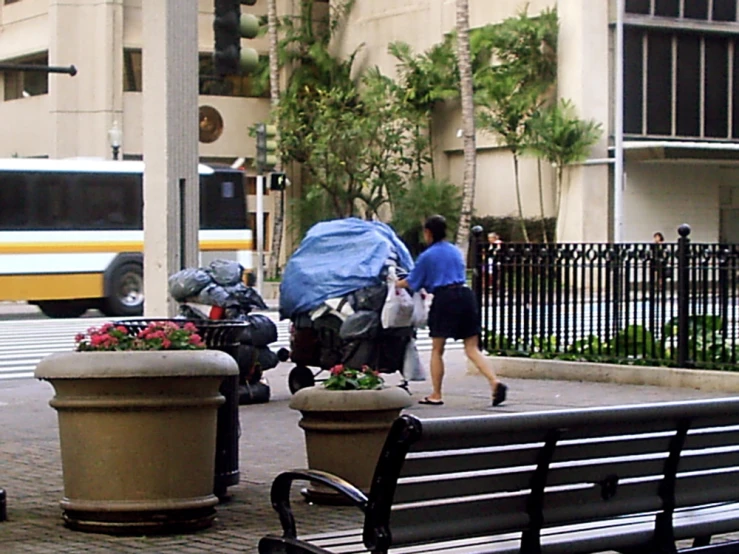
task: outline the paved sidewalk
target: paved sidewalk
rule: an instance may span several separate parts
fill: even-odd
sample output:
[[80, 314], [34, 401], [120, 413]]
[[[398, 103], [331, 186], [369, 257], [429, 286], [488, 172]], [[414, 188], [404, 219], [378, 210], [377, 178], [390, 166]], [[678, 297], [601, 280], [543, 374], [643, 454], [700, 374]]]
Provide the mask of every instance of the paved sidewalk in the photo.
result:
[[[278, 518], [269, 505], [269, 487], [274, 476], [282, 470], [305, 466], [303, 434], [298, 425], [299, 413], [289, 409], [286, 377], [291, 365], [283, 364], [267, 373], [272, 389], [272, 400], [267, 404], [241, 407], [240, 471], [242, 483], [229, 489], [233, 500], [218, 507], [218, 519], [212, 528], [195, 534], [153, 537], [116, 537], [70, 531], [62, 525], [58, 503], [62, 495], [62, 480], [56, 414], [47, 404], [53, 393], [50, 384], [27, 380], [0, 382], [0, 488], [5, 488], [8, 495], [8, 521], [0, 524], [0, 550], [3, 554], [102, 553], [118, 552], [183, 553], [216, 552], [223, 553], [256, 552], [256, 545], [262, 534], [279, 531]], [[557, 409], [585, 406], [611, 405], [725, 396], [696, 390], [555, 381], [509, 380], [509, 399], [502, 407], [492, 409], [486, 383], [481, 376], [468, 374], [462, 351], [447, 353], [446, 403], [443, 407], [413, 406], [408, 410], [420, 416], [444, 416]], [[300, 532], [315, 532], [355, 526], [359, 519], [352, 509], [306, 505], [298, 496], [294, 502]], [[429, 383], [411, 383], [412, 395], [418, 400], [429, 391]], [[427, 364], [428, 352], [421, 355]]]

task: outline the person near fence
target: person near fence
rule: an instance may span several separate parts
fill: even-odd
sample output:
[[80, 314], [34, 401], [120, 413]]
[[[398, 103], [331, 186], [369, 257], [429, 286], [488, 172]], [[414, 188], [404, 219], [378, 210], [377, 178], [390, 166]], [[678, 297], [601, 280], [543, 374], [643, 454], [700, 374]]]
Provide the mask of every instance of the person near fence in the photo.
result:
[[487, 257], [487, 282], [489, 287], [493, 287], [496, 277], [496, 260], [495, 258], [502, 243], [500, 236], [495, 232], [490, 232], [487, 236], [488, 240]]
[[653, 282], [657, 283], [660, 289], [663, 287], [665, 279], [671, 278], [671, 269], [667, 260], [664, 245], [665, 240], [663, 235], [660, 231], [653, 233], [653, 245], [652, 266]]
[[447, 225], [443, 216], [437, 215], [428, 218], [424, 225], [424, 238], [429, 247], [419, 256], [413, 269], [406, 279], [399, 280], [396, 286], [416, 291], [424, 288], [434, 296], [429, 312], [428, 321], [429, 333], [432, 339], [430, 369], [433, 391], [421, 400], [420, 404], [443, 405], [442, 384], [445, 371], [443, 357], [447, 338], [463, 340], [465, 353], [468, 358], [487, 379], [490, 385], [493, 407], [501, 404], [506, 398], [507, 386], [499, 381], [479, 347], [480, 321], [477, 303], [473, 291], [466, 285], [465, 264], [461, 251], [446, 240]]

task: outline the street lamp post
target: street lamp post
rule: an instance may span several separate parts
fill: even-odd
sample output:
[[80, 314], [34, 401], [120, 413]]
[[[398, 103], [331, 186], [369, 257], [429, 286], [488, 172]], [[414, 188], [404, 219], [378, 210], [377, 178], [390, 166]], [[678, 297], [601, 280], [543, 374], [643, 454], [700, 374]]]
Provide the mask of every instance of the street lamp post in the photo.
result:
[[112, 128], [108, 132], [110, 145], [112, 149], [113, 160], [118, 160], [119, 156], [122, 138], [122, 130], [118, 126], [117, 121], [114, 121]]

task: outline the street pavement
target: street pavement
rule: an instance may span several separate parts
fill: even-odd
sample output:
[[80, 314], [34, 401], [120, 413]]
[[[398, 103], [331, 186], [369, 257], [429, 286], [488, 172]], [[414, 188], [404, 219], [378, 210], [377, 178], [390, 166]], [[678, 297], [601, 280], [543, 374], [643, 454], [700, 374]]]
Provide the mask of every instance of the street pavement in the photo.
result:
[[[98, 326], [113, 320], [110, 318], [94, 317], [71, 319], [32, 319], [0, 321], [0, 381], [12, 379], [31, 379], [36, 365], [44, 356], [57, 352], [74, 350], [74, 338], [77, 333], [83, 332], [93, 326]], [[289, 348], [289, 320], [278, 321], [277, 311], [263, 312], [277, 323], [278, 340], [269, 346], [275, 351], [282, 347]], [[418, 330], [417, 346], [420, 351], [430, 350], [431, 344], [427, 329]], [[449, 344], [450, 349], [462, 349], [462, 343]]]
[[[286, 382], [291, 365], [285, 363], [265, 373], [272, 389], [272, 400], [265, 404], [240, 407], [240, 460], [241, 482], [229, 489], [232, 499], [218, 507], [218, 518], [213, 528], [193, 534], [137, 537], [119, 537], [71, 531], [63, 526], [59, 504], [63, 491], [56, 412], [47, 404], [54, 392], [49, 384], [29, 379], [0, 381], [0, 488], [5, 488], [8, 496], [8, 521], [0, 524], [0, 551], [4, 554], [113, 553], [255, 553], [258, 539], [268, 532], [279, 532], [278, 517], [269, 505], [269, 490], [272, 479], [281, 471], [306, 465], [302, 430], [298, 426], [299, 414], [287, 407], [290, 396]], [[725, 396], [693, 390], [591, 383], [526, 380], [509, 380], [509, 400], [498, 408], [490, 408], [490, 395], [483, 377], [468, 373], [463, 353], [457, 350], [447, 352], [447, 376], [445, 382], [445, 405], [441, 407], [414, 405], [407, 411], [422, 417], [433, 417], [520, 412]], [[355, 527], [361, 519], [355, 509], [308, 505], [296, 494], [294, 505], [300, 534]], [[415, 382], [410, 386], [416, 401], [429, 392], [429, 383]], [[422, 362], [428, 366], [428, 351], [421, 354]], [[396, 384], [398, 379], [392, 374], [387, 383]]]

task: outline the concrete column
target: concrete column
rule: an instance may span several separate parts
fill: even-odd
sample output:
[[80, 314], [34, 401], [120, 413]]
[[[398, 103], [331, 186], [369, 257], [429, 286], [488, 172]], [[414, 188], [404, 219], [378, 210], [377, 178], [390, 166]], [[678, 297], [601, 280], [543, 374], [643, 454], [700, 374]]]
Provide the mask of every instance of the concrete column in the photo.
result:
[[123, 57], [122, 48], [123, 26], [123, 0], [102, 0], [95, 2], [80, 0], [49, 0], [49, 65], [67, 66], [74, 63], [79, 73], [75, 76], [49, 74], [49, 101], [51, 121], [50, 129], [49, 156], [53, 158], [80, 156], [112, 158], [108, 132], [115, 120], [122, 124], [122, 99]]
[[[584, 119], [594, 119], [602, 124], [604, 133], [600, 140], [591, 150], [590, 159], [607, 159], [610, 113], [609, 40], [609, 21], [608, 2], [588, 0], [559, 0], [556, 5], [560, 22], [558, 52], [558, 96], [573, 101], [579, 116]], [[610, 187], [609, 168], [607, 164], [599, 165], [573, 166], [565, 170], [565, 181], [558, 222], [557, 236], [560, 242], [604, 242], [609, 240], [610, 202]]]
[[[197, 2], [177, 0], [146, 0], [143, 5], [143, 148], [145, 165], [144, 184], [144, 256], [145, 316], [162, 317], [174, 314], [176, 306], [169, 298], [167, 284], [168, 276], [186, 266], [196, 266], [198, 261], [199, 197], [198, 170], [198, 96]], [[181, 224], [180, 197], [184, 197], [184, 224]]]

